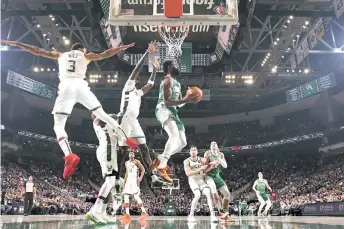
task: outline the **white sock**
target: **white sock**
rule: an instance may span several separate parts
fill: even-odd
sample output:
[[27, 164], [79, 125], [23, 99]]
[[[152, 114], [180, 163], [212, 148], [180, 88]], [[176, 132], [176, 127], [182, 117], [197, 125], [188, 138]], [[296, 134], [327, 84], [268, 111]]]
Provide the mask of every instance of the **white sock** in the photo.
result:
[[63, 139], [58, 142], [65, 156], [67, 156], [72, 153], [68, 140], [66, 138], [64, 139]]

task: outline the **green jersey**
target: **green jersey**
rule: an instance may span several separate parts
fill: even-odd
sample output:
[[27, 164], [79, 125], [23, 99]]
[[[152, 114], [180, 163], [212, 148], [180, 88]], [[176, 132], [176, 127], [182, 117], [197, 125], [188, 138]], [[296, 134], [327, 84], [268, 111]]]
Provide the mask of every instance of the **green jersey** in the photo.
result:
[[[171, 88], [172, 92], [171, 99], [179, 99], [179, 98], [181, 94], [181, 85], [178, 81], [171, 77], [170, 77], [172, 81]], [[162, 103], [163, 101], [163, 95], [164, 81], [162, 81], [160, 85], [159, 91], [158, 104]], [[175, 108], [177, 107], [175, 106], [171, 106]], [[166, 78], [169, 76], [165, 77]], [[170, 105], [169, 107], [171, 107]]]
[[266, 194], [267, 193], [266, 180], [264, 179], [258, 179], [257, 178], [256, 183], [255, 189], [262, 195], [262, 194]]
[[[215, 178], [215, 176], [220, 177], [220, 174], [221, 170], [219, 166], [217, 167], [212, 169], [206, 174], [212, 177], [214, 176]], [[209, 155], [210, 160], [209, 162], [215, 161], [217, 160], [217, 156], [216, 156], [211, 153], [210, 152], [210, 157]]]

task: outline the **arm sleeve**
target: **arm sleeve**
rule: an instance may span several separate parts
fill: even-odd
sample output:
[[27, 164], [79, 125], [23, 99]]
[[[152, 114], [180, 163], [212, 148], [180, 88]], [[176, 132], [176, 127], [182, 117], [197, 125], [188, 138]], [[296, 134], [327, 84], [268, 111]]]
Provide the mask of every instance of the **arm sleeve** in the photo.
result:
[[124, 87], [124, 91], [133, 91], [131, 90], [135, 89], [135, 80], [130, 80], [130, 78], [129, 78], [126, 83]]

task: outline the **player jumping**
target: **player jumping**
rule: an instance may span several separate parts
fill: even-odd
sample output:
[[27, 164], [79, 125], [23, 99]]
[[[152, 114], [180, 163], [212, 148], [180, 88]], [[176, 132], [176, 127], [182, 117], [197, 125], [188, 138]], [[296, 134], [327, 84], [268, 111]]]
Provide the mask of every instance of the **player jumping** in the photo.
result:
[[[138, 80], [139, 74], [149, 54], [156, 51], [157, 47], [156, 48], [157, 44], [154, 40], [149, 46], [147, 50], [138, 63], [130, 76], [127, 81], [123, 89], [122, 94], [120, 111], [118, 115], [117, 114], [118, 121], [121, 127], [126, 134], [128, 136], [132, 137], [137, 140], [139, 144], [138, 147], [145, 167], [150, 176], [152, 176], [150, 169], [152, 162], [144, 133], [137, 119], [139, 115], [141, 103], [141, 97], [149, 92], [154, 85], [156, 71], [159, 66], [159, 62], [158, 57], [155, 57], [153, 61], [153, 71], [146, 85], [141, 88], [138, 88]], [[119, 145], [122, 149], [120, 150], [123, 160], [120, 164], [119, 172], [121, 172], [122, 162], [124, 165], [124, 159], [127, 154], [126, 149], [124, 142], [119, 141]], [[156, 181], [156, 175], [154, 178]]]
[[[98, 194], [98, 197], [95, 204], [91, 209], [86, 215], [87, 218], [96, 223], [112, 223], [117, 221], [113, 218], [109, 217], [106, 212], [107, 206], [113, 191], [116, 196], [116, 191], [115, 186], [120, 184], [120, 179], [118, 174], [117, 153], [117, 134], [109, 125], [104, 123], [93, 114], [92, 115], [93, 123], [93, 127], [99, 141], [99, 145], [96, 152], [96, 155], [101, 167], [102, 175], [105, 180], [104, 184], [101, 187]], [[113, 204], [116, 205], [117, 200], [115, 199]]]
[[228, 212], [230, 195], [229, 189], [220, 175], [221, 169], [219, 166], [220, 164], [223, 168], [227, 168], [227, 164], [223, 153], [219, 151], [217, 143], [213, 141], [210, 146], [210, 151], [207, 151], [204, 156], [205, 160], [209, 162], [210, 167], [206, 170], [205, 169], [206, 175], [206, 181], [210, 188], [213, 196], [214, 201], [217, 206], [220, 201], [220, 198], [218, 194], [218, 190], [223, 195], [222, 206], [220, 207], [221, 219], [226, 221], [230, 221], [231, 219]]
[[204, 172], [208, 167], [208, 165], [204, 165], [202, 158], [197, 156], [198, 152], [197, 147], [193, 146], [190, 149], [190, 157], [184, 160], [184, 168], [185, 172], [188, 177], [190, 188], [194, 192], [194, 197], [191, 204], [191, 208], [190, 213], [188, 217], [188, 221], [195, 222], [194, 212], [197, 205], [202, 192], [206, 196], [210, 213], [212, 223], [217, 220], [215, 216], [214, 209], [211, 192], [209, 187], [205, 181], [205, 177]]
[[258, 178], [254, 183], [252, 188], [256, 193], [256, 195], [260, 203], [260, 205], [258, 211], [258, 216], [261, 216], [263, 207], [266, 205], [265, 209], [263, 214], [266, 215], [268, 214], [268, 210], [269, 210], [272, 204], [270, 200], [269, 195], [267, 192], [267, 188], [271, 193], [272, 191], [272, 190], [268, 183], [266, 179], [263, 179], [263, 175], [260, 171], [258, 174]]
[[[144, 166], [141, 163], [141, 162], [135, 159], [135, 153], [130, 151], [129, 155], [129, 159], [125, 164], [126, 170], [126, 174], [124, 180], [125, 184], [124, 185], [123, 195], [124, 197], [125, 215], [119, 218], [122, 220], [126, 221], [131, 219], [130, 213], [129, 210], [129, 198], [131, 194], [140, 206], [141, 208], [142, 213], [140, 219], [144, 219], [148, 217], [148, 214], [145, 209], [143, 205], [143, 203], [139, 195], [140, 195], [140, 191], [139, 184], [141, 182], [145, 172]], [[140, 170], [140, 175], [138, 178], [138, 170]]]
[[[125, 45], [115, 48], [108, 49], [102, 53], [88, 53], [84, 45], [80, 43], [73, 44], [70, 52], [61, 53], [57, 51], [49, 51], [33, 46], [14, 41], [7, 41], [1, 40], [2, 43], [6, 43], [10, 45], [19, 47], [34, 55], [57, 60], [59, 67], [59, 75], [60, 83], [58, 87], [58, 93], [52, 113], [54, 116], [54, 130], [59, 144], [65, 156], [64, 158], [65, 164], [63, 175], [64, 179], [66, 179], [73, 175], [81, 159], [76, 154], [72, 153], [68, 140], [68, 136], [65, 130], [66, 121], [71, 113], [73, 108], [76, 103], [80, 103], [89, 110], [93, 112], [98, 118], [108, 124], [113, 129], [120, 134], [122, 138], [126, 139], [119, 127], [119, 124], [104, 111], [100, 103], [96, 97], [91, 91], [85, 78], [86, 78], [87, 65], [92, 61], [96, 61], [108, 58], [113, 56], [119, 52], [127, 49], [133, 46], [134, 44]], [[136, 148], [137, 144], [134, 139], [127, 139], [128, 147]]]
[[164, 76], [160, 85], [158, 102], [157, 104], [155, 113], [157, 118], [161, 123], [163, 128], [168, 135], [168, 139], [166, 143], [165, 148], [162, 154], [155, 159], [152, 164], [152, 171], [157, 170], [159, 175], [167, 182], [172, 183], [172, 179], [168, 176], [167, 171], [167, 163], [170, 157], [174, 154], [182, 150], [187, 144], [185, 133], [185, 129], [183, 124], [179, 118], [178, 114], [177, 107], [181, 107], [187, 103], [196, 103], [197, 99], [194, 95], [187, 93], [182, 99], [181, 88], [181, 84], [174, 78], [179, 76], [180, 72], [177, 65], [174, 61], [168, 60], [163, 63], [163, 69], [166, 76]]

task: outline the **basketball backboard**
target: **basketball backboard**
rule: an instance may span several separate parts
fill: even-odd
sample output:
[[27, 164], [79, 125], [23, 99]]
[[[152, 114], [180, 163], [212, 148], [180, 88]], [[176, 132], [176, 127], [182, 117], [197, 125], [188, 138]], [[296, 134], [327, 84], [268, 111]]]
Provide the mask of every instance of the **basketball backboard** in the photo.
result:
[[172, 26], [189, 25], [193, 26], [206, 25], [236, 25], [238, 22], [238, 11], [237, 0], [171, 0], [174, 1], [182, 1], [182, 16], [175, 18], [167, 18], [165, 15], [169, 8], [165, 9], [165, 1], [172, 1], [170, 0], [110, 0], [109, 17], [109, 23], [113, 25], [122, 26], [150, 26], [165, 25]]

